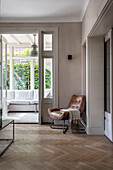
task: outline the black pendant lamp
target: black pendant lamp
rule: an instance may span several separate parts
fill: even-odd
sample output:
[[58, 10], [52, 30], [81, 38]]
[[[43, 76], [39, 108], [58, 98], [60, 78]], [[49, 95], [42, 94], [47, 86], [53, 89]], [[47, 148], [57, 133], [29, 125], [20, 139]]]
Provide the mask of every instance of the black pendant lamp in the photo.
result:
[[32, 49], [30, 55], [31, 57], [35, 57], [38, 56], [38, 49], [37, 51], [38, 46], [36, 44], [36, 34], [32, 35], [34, 36], [34, 43], [31, 47]]

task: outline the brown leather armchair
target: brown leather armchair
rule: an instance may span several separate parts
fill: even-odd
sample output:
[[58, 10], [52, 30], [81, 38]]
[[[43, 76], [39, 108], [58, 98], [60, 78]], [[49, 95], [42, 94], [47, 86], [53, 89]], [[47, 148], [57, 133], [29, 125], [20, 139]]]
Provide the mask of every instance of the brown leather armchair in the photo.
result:
[[[62, 108], [50, 108], [49, 107], [48, 112], [50, 116], [53, 120], [51, 123], [50, 127], [53, 129], [63, 129], [63, 133], [67, 133], [66, 132], [68, 129], [68, 125], [65, 129], [65, 120], [68, 120], [69, 118], [69, 113], [68, 111], [64, 112], [60, 112], [60, 109], [64, 109]], [[73, 95], [70, 101], [70, 103], [69, 103], [67, 108], [74, 108], [79, 110], [80, 112], [80, 116], [82, 116], [84, 112], [85, 108], [85, 96], [80, 95], [82, 96]], [[52, 125], [54, 121], [55, 120], [62, 120], [64, 121], [63, 126], [63, 128], [57, 128], [52, 126]]]

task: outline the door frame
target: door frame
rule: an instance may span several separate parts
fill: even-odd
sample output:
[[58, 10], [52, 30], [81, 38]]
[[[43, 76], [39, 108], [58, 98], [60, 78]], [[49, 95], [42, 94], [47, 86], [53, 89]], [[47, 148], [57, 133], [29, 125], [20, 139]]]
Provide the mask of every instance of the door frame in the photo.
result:
[[[3, 117], [3, 66], [2, 68], [3, 64], [3, 56], [2, 58], [3, 54], [3, 43], [5, 43], [5, 57], [4, 55], [5, 59], [5, 66], [6, 70], [5, 74], [6, 78], [5, 85], [6, 83], [6, 90], [5, 88], [6, 92], [5, 96], [6, 100], [6, 104], [7, 102], [7, 41], [3, 35], [1, 34], [0, 33], [0, 38], [1, 48], [0, 46], [1, 52], [1, 91], [2, 89], [1, 94], [1, 100], [2, 114]], [[7, 113], [7, 106], [6, 108], [6, 115]]]
[[45, 27], [47, 26], [43, 27], [38, 27], [38, 25], [36, 24], [29, 24], [29, 26], [28, 26], [21, 24], [16, 24], [16, 26], [14, 26], [10, 27], [10, 24], [6, 24], [5, 27], [5, 29], [3, 28], [0, 29], [0, 34], [38, 34], [39, 36], [38, 40], [39, 42], [39, 76], [40, 74], [39, 79], [39, 124], [41, 124], [41, 109], [42, 93], [42, 69], [41, 71], [42, 65], [42, 59], [41, 61], [42, 55], [42, 46], [41, 42], [42, 42], [41, 32], [44, 31], [42, 32], [47, 32], [49, 31], [54, 32], [55, 38], [54, 37], [55, 49], [55, 61], [54, 59], [55, 65], [54, 69], [55, 75], [55, 79], [53, 75], [54, 82], [55, 80], [54, 85], [54, 102], [53, 106], [56, 107], [58, 107], [58, 29], [57, 27], [49, 28]]
[[58, 107], [58, 28], [40, 28], [39, 31], [39, 56], [40, 58], [39, 63], [40, 61], [39, 68], [39, 76], [40, 74], [39, 81], [39, 102], [40, 100], [39, 107], [39, 124], [42, 124], [42, 116], [41, 118], [42, 113], [42, 109], [43, 93], [43, 69], [42, 71], [43, 67], [43, 58], [42, 53], [43, 43], [42, 45], [43, 41], [43, 35], [42, 37], [43, 32], [46, 33], [54, 32], [53, 33], [54, 37], [53, 39], [54, 43], [53, 41], [54, 47], [54, 61], [53, 66], [54, 64], [53, 77], [53, 84], [54, 88], [52, 89], [54, 90], [53, 93], [54, 94], [53, 99], [53, 107]]
[[105, 134], [111, 141], [113, 141], [113, 124], [112, 126], [113, 120], [113, 86], [112, 88], [113, 82], [113, 77], [112, 79], [113, 73], [113, 58], [112, 60], [113, 52], [112, 54], [113, 48], [113, 30], [111, 29], [105, 37], [105, 42], [107, 42], [110, 38], [110, 113], [109, 113], [104, 110], [104, 114], [107, 115], [105, 114], [109, 114], [108, 117], [110, 124], [109, 122], [109, 126], [110, 134], [106, 135], [106, 131]]

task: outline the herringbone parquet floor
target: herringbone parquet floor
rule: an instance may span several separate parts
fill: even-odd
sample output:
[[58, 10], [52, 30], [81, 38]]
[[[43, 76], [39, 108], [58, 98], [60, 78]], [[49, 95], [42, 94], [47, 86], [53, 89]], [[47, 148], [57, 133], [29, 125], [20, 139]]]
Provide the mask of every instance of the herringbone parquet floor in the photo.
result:
[[[0, 158], [0, 170], [113, 170], [113, 144], [104, 136], [88, 136], [85, 134], [70, 134], [68, 131], [65, 136], [61, 130], [52, 130], [49, 126], [45, 125], [15, 125], [15, 141], [4, 154]], [[9, 129], [5, 132], [4, 130], [5, 134], [10, 133], [11, 127]], [[0, 137], [3, 136], [0, 132]]]

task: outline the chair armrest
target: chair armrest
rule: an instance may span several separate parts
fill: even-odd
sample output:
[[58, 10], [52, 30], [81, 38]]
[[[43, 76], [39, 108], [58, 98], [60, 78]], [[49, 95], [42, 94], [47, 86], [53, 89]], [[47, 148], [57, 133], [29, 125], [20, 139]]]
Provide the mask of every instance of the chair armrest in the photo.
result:
[[56, 111], [61, 111], [59, 110], [64, 108], [48, 108], [48, 113], [50, 113]]
[[[64, 120], [68, 119], [69, 112], [68, 111], [66, 112], [60, 112], [60, 109], [65, 109], [63, 108], [49, 108], [48, 111], [49, 114], [52, 119], [59, 120]], [[53, 112], [54, 112], [54, 113], [53, 114]], [[59, 113], [60, 113], [60, 114], [59, 115]]]

